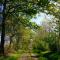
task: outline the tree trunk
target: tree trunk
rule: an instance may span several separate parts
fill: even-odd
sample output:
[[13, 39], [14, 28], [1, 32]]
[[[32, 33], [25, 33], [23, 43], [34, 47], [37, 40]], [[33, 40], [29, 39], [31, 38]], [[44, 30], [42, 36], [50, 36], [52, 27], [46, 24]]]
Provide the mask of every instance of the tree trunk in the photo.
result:
[[10, 49], [12, 42], [13, 44], [13, 39], [12, 39], [15, 35], [16, 34], [12, 34], [10, 37], [10, 42], [9, 47]]
[[3, 16], [2, 25], [2, 29], [1, 40], [0, 50], [0, 54], [4, 55], [4, 43], [5, 39], [4, 41], [5, 35], [5, 22], [6, 16], [5, 12], [6, 8], [6, 0], [5, 0], [3, 4]]

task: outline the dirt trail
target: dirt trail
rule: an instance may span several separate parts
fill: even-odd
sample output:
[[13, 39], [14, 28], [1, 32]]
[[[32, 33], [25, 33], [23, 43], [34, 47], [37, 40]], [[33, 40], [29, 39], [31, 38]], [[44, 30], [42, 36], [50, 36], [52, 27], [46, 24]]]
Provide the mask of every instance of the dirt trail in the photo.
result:
[[21, 54], [23, 55], [17, 60], [38, 60], [38, 58], [32, 57], [28, 54], [26, 52], [25, 54]]

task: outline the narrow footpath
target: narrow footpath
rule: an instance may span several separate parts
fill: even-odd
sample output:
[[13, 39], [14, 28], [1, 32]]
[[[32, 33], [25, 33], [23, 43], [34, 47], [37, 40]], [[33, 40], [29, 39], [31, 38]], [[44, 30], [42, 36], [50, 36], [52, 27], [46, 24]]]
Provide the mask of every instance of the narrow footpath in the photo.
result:
[[30, 57], [32, 56], [28, 53], [23, 53], [25, 54], [22, 54], [20, 58], [17, 59], [20, 60], [38, 60], [38, 58], [34, 57]]

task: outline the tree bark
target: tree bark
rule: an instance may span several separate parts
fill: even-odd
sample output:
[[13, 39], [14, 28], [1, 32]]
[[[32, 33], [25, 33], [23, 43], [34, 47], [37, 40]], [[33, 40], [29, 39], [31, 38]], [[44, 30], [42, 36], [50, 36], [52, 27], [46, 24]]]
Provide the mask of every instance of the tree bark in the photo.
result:
[[5, 38], [4, 40], [5, 36], [5, 26], [6, 14], [5, 15], [6, 11], [6, 0], [5, 0], [3, 4], [3, 15], [2, 13], [3, 17], [2, 24], [2, 28], [1, 39], [0, 51], [0, 54], [4, 55], [4, 46]]

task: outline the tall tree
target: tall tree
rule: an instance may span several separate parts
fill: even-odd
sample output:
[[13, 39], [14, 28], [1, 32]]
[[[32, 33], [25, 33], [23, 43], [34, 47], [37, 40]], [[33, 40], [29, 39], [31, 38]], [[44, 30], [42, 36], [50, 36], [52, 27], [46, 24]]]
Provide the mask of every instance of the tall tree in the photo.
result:
[[1, 41], [0, 52], [0, 53], [4, 54], [4, 44], [5, 32], [5, 26], [6, 14], [5, 16], [6, 4], [7, 0], [4, 0], [3, 7], [3, 15], [2, 26], [2, 30]]

